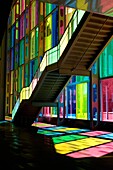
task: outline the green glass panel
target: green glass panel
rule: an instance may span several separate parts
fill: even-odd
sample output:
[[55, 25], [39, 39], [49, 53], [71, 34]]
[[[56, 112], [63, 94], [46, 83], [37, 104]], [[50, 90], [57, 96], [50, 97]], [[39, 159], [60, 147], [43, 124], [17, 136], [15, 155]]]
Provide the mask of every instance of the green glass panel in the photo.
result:
[[87, 76], [76, 76], [76, 82], [79, 83], [89, 81], [89, 77]]
[[34, 76], [38, 68], [38, 58], [36, 58], [34, 62]]
[[20, 54], [19, 63], [20, 65], [24, 64], [24, 40], [23, 38], [20, 42]]
[[57, 47], [56, 47], [52, 49], [48, 52], [48, 64], [50, 64], [54, 63], [58, 61], [58, 56], [56, 55], [58, 55], [57, 51]]
[[14, 66], [16, 70], [18, 67], [18, 54], [19, 56], [18, 52], [19, 50], [18, 43], [15, 47], [15, 59]]
[[25, 66], [25, 87], [28, 87], [29, 83], [29, 65], [27, 63]]
[[57, 107], [52, 107], [52, 112], [53, 118], [56, 114], [57, 116]]
[[18, 84], [18, 92], [21, 92], [22, 86], [22, 67], [19, 67], [19, 71]]
[[52, 4], [46, 3], [46, 16], [51, 13], [52, 9]]
[[35, 56], [38, 56], [38, 30], [39, 30], [37, 26], [35, 34]]
[[27, 63], [29, 60], [29, 38], [30, 37], [26, 36], [25, 41], [25, 62]]
[[100, 66], [100, 78], [109, 77], [109, 76], [113, 76], [113, 38], [110, 43], [108, 45], [104, 50], [100, 56], [99, 58]]

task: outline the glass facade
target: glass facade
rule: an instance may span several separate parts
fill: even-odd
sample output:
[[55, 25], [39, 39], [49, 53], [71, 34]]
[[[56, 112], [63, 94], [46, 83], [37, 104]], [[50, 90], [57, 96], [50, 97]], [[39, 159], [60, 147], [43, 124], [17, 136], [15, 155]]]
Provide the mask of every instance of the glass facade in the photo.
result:
[[[58, 6], [54, 4], [44, 3], [40, 2], [37, 0], [17, 0], [12, 8], [8, 19], [7, 28], [7, 60], [6, 83], [7, 81], [6, 90], [6, 114], [13, 114], [23, 99], [29, 99], [35, 87], [38, 80], [36, 74], [40, 66], [40, 71], [44, 70], [46, 65], [49, 65], [58, 61], [71, 37], [81, 19], [85, 12], [81, 10], [76, 10], [72, 8], [62, 6]], [[84, 120], [90, 120], [90, 111], [92, 106], [93, 114], [93, 119], [97, 121], [97, 115], [100, 114], [100, 120], [105, 121], [113, 121], [113, 93], [112, 95], [113, 87], [113, 41], [113, 39], [104, 50], [97, 61], [92, 68], [93, 75], [97, 75], [97, 79], [91, 84], [90, 77], [86, 76], [72, 76], [69, 82], [65, 88], [61, 91], [60, 95], [56, 99], [59, 103], [59, 108], [55, 107], [46, 107], [42, 108], [43, 115], [46, 117], [57, 117], [58, 110], [61, 119], [65, 114], [65, 118], [79, 119]], [[99, 98], [100, 102], [100, 113], [98, 113], [97, 104]], [[91, 87], [92, 86], [93, 99], [91, 99]], [[99, 87], [97, 86], [97, 82], [99, 82]], [[99, 94], [97, 88], [99, 88], [100, 93]], [[90, 105], [90, 100], [92, 101], [92, 105]]]

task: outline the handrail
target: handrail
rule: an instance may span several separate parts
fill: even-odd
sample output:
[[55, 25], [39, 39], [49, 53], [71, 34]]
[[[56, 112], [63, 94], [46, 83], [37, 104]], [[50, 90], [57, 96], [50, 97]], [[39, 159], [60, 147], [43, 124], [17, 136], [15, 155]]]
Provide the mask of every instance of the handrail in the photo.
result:
[[[22, 101], [22, 100], [29, 99], [39, 80], [43, 72], [46, 67], [47, 66], [52, 64], [58, 62], [58, 61], [60, 58], [68, 43], [76, 29], [82, 18], [85, 12], [85, 11], [80, 10], [76, 10], [74, 13], [74, 14], [68, 25], [68, 26], [65, 31], [57, 46], [56, 46], [53, 48], [45, 52], [44, 56], [34, 77], [31, 83], [30, 82], [30, 86], [22, 89], [20, 93], [20, 96], [17, 101], [12, 111], [12, 117], [13, 119], [15, 115], [17, 110], [18, 110], [19, 106]], [[53, 61], [52, 55], [54, 55], [54, 59]]]

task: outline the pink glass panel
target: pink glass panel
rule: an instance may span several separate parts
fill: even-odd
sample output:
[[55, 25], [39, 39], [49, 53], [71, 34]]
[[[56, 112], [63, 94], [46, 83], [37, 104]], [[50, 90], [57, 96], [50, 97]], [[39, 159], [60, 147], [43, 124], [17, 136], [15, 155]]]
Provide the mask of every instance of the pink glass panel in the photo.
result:
[[110, 79], [101, 80], [102, 90], [101, 98], [101, 102], [102, 108], [101, 106], [102, 120], [105, 121], [113, 121], [113, 78], [108, 78]]

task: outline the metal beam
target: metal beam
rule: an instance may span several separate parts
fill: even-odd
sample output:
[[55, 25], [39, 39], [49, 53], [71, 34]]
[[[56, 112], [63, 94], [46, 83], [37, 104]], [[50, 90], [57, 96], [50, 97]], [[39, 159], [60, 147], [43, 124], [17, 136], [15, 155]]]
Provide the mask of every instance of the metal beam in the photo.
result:
[[57, 107], [58, 105], [58, 103], [56, 102], [40, 102], [34, 101], [33, 103], [32, 101], [32, 106], [41, 107]]
[[77, 75], [90, 76], [90, 71], [88, 70], [81, 70], [75, 69], [71, 70], [66, 68], [66, 69], [61, 68], [60, 70], [59, 68], [59, 73], [61, 74], [73, 76], [71, 75]]

